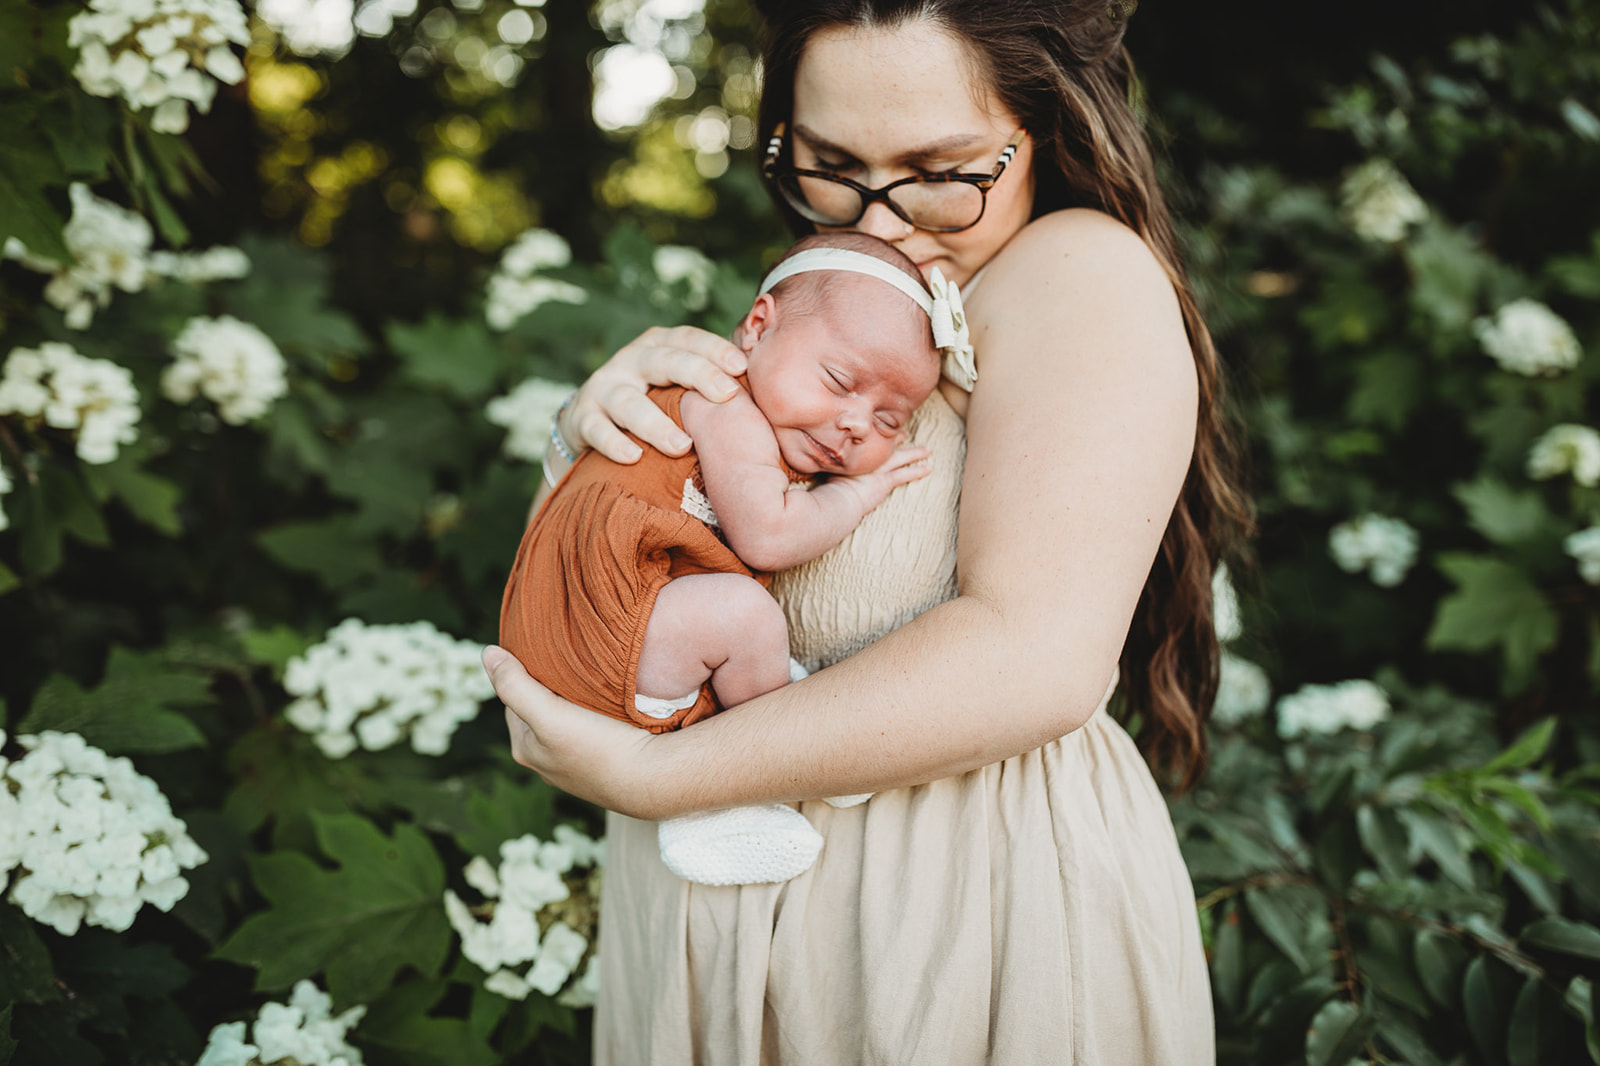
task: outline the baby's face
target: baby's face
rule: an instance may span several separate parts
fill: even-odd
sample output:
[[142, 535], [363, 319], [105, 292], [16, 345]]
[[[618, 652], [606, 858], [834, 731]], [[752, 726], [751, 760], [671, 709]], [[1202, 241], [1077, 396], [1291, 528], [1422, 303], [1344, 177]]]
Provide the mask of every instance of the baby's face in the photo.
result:
[[882, 465], [904, 439], [909, 418], [938, 382], [940, 362], [932, 350], [927, 317], [898, 291], [876, 279], [864, 278], [833, 294], [823, 308], [812, 313], [786, 315], [770, 295], [759, 298], [743, 325], [741, 343], [749, 354], [750, 395], [773, 427], [783, 460], [800, 473], [865, 474]]

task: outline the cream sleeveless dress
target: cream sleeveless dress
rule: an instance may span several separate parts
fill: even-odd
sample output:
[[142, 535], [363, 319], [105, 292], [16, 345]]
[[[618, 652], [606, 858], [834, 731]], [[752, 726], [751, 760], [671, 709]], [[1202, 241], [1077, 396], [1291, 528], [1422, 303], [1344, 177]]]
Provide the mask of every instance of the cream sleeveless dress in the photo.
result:
[[[1035, 1064], [1187, 1066], [1214, 1062], [1211, 997], [1192, 890], [1165, 804], [1133, 742], [1102, 704], [1083, 727], [1045, 747], [957, 777], [878, 794], [861, 806], [840, 810], [818, 800], [799, 806], [826, 840], [816, 865], [788, 883], [713, 888], [676, 879], [659, 860], [655, 824], [609, 813], [600, 927], [600, 989], [595, 1018], [594, 1061], [598, 1066], [793, 1066]], [[955, 593], [956, 517], [965, 448], [964, 423], [937, 389], [908, 426], [913, 440], [932, 449], [932, 475], [894, 492], [846, 541], [816, 561], [778, 576], [774, 589], [789, 617], [794, 654], [810, 669], [836, 662]]]

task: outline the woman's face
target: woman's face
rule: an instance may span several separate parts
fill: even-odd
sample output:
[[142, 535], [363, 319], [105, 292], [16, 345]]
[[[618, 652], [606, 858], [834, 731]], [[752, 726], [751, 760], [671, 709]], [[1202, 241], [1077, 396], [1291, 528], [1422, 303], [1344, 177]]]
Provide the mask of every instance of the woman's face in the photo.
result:
[[[817, 32], [807, 43], [796, 71], [791, 135], [795, 166], [830, 170], [874, 189], [913, 174], [949, 171], [988, 173], [1019, 126], [978, 73], [964, 43], [926, 20], [913, 20], [892, 28], [832, 28]], [[956, 285], [967, 281], [1030, 219], [1034, 188], [1031, 141], [1025, 139], [1004, 174], [989, 192], [983, 217], [974, 227], [950, 234], [912, 228], [881, 203], [873, 203], [853, 228], [888, 241], [911, 258], [926, 278], [936, 265]]]

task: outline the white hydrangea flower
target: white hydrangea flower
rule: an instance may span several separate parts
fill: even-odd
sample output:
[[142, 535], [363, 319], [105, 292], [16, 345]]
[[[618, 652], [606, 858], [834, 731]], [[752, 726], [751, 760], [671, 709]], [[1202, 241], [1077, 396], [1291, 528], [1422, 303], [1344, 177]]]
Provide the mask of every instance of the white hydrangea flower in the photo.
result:
[[1416, 560], [1420, 543], [1418, 532], [1401, 519], [1369, 513], [1337, 525], [1330, 531], [1329, 540], [1330, 553], [1338, 566], [1347, 573], [1369, 572], [1372, 581], [1382, 587], [1393, 587], [1399, 584]]
[[147, 263], [150, 273], [192, 284], [202, 284], [214, 281], [243, 278], [250, 273], [251, 263], [247, 255], [240, 249], [230, 246], [216, 246], [199, 252], [189, 253], [165, 251], [152, 252]]
[[453, 639], [425, 621], [402, 625], [368, 625], [352, 617], [330, 630], [324, 640], [287, 664], [282, 686], [296, 698], [284, 712], [290, 722], [311, 735], [319, 748], [330, 758], [342, 758], [358, 747], [379, 751], [407, 738], [419, 754], [443, 755], [457, 727], [477, 715], [481, 703], [495, 694], [480, 662], [481, 647], [473, 642]]
[[[447, 917], [461, 939], [463, 955], [486, 973], [485, 988], [509, 999], [522, 999], [535, 990], [573, 1007], [593, 1004], [598, 973], [593, 943], [598, 911], [600, 869], [604, 861], [604, 844], [568, 825], [557, 826], [550, 842], [528, 835], [502, 844], [499, 870], [480, 857], [473, 859], [464, 872], [465, 879], [482, 893], [487, 901], [474, 909], [449, 890], [444, 899]], [[585, 959], [590, 961], [580, 977], [573, 979]]]
[[688, 290], [684, 305], [691, 310], [701, 310], [707, 306], [716, 270], [715, 264], [699, 250], [686, 246], [664, 245], [657, 248], [653, 255], [652, 264], [654, 272], [663, 283], [671, 285], [681, 281], [687, 283]]
[[518, 320], [548, 302], [585, 303], [589, 294], [580, 286], [540, 275], [538, 271], [567, 266], [571, 261], [570, 247], [564, 239], [549, 230], [534, 228], [524, 232], [506, 250], [495, 273], [489, 278], [485, 309], [486, 318], [491, 327], [500, 330], [508, 329]]
[[217, 403], [221, 420], [238, 426], [266, 414], [275, 400], [287, 392], [286, 363], [274, 342], [257, 327], [226, 315], [217, 318], [197, 317], [188, 321], [170, 346], [177, 360], [162, 374], [163, 393], [174, 402], [185, 403], [200, 394]]
[[1585, 581], [1593, 585], [1600, 585], [1600, 526], [1593, 526], [1569, 535], [1563, 541], [1565, 551], [1577, 561], [1580, 574]]
[[1236, 591], [1233, 586], [1230, 573], [1226, 563], [1219, 563], [1213, 574], [1212, 585], [1213, 609], [1213, 622], [1218, 640], [1224, 643], [1238, 638], [1242, 633], [1242, 620]]
[[86, 463], [101, 464], [115, 460], [120, 445], [131, 443], [137, 438], [136, 426], [140, 418], [139, 397], [129, 370], [110, 361], [83, 356], [66, 343], [46, 341], [37, 349], [16, 348], [10, 352], [0, 373], [0, 415], [14, 414], [41, 419], [47, 426], [75, 432], [79, 457]]
[[507, 456], [532, 462], [541, 461], [550, 440], [550, 428], [560, 405], [574, 391], [571, 385], [538, 378], [529, 378], [514, 388], [509, 394], [490, 400], [485, 409], [485, 417], [492, 423], [509, 429], [502, 448]]
[[1583, 354], [1578, 341], [1569, 325], [1544, 304], [1530, 299], [1518, 299], [1503, 305], [1492, 318], [1480, 318], [1474, 324], [1474, 331], [1483, 349], [1505, 370], [1527, 376], [1550, 375], [1576, 366]]
[[1211, 721], [1223, 726], [1233, 726], [1262, 714], [1270, 703], [1271, 689], [1266, 673], [1259, 665], [1234, 655], [1227, 651], [1222, 651], [1218, 690]]
[[148, 256], [153, 233], [149, 224], [141, 215], [94, 195], [84, 183], [75, 182], [68, 186], [73, 215], [61, 233], [72, 259], [68, 265], [33, 253], [16, 237], [6, 240], [3, 257], [17, 260], [30, 269], [53, 275], [43, 293], [47, 302], [64, 312], [66, 326], [81, 331], [91, 324], [96, 307], [109, 306], [113, 286], [130, 293], [143, 290], [150, 275]]
[[566, 240], [552, 231], [540, 228], [530, 228], [517, 237], [503, 254], [498, 268], [501, 273], [515, 278], [527, 278], [541, 270], [564, 267], [570, 264], [572, 258], [570, 246]]
[[216, 1026], [210, 1034], [206, 1048], [196, 1066], [266, 1066], [292, 1062], [301, 1066], [363, 1066], [361, 1052], [347, 1042], [347, 1034], [365, 1014], [365, 1006], [356, 1006], [336, 1016], [332, 1014], [332, 998], [307, 979], [295, 984], [288, 1003], [267, 1002], [259, 1011], [248, 1043], [246, 1022], [234, 1022]]
[[1569, 423], [1554, 426], [1539, 438], [1531, 448], [1527, 462], [1527, 470], [1530, 477], [1541, 480], [1548, 479], [1570, 471], [1574, 480], [1585, 487], [1600, 485], [1600, 433], [1587, 426]]
[[1294, 693], [1279, 699], [1277, 706], [1277, 729], [1280, 737], [1287, 740], [1310, 734], [1330, 735], [1344, 729], [1368, 730], [1389, 716], [1390, 707], [1387, 695], [1376, 683], [1365, 680], [1351, 680], [1331, 685], [1306, 685]]
[[187, 130], [190, 103], [203, 113], [209, 111], [218, 83], [238, 84], [246, 71], [228, 44], [249, 45], [250, 39], [245, 11], [237, 0], [89, 0], [89, 9], [76, 15], [68, 22], [68, 45], [79, 50], [79, 61], [72, 72], [87, 93], [103, 97], [121, 97], [133, 110], [154, 109], [150, 126], [158, 132], [176, 134]]
[[85, 923], [121, 932], [129, 928], [146, 902], [166, 912], [187, 893], [188, 885], [181, 872], [205, 862], [208, 855], [189, 837], [185, 823], [173, 815], [167, 800], [153, 781], [137, 772], [127, 758], [111, 758], [76, 735], [48, 731], [16, 738], [28, 753], [12, 763], [0, 758], [0, 880], [15, 873], [8, 898], [29, 916], [71, 936]]
[[5, 511], [3, 503], [5, 495], [14, 488], [14, 484], [9, 474], [4, 467], [0, 465], [0, 532], [8, 528], [10, 524], [9, 518]]
[[1349, 173], [1341, 184], [1341, 200], [1345, 218], [1355, 232], [1365, 240], [1391, 244], [1404, 238], [1409, 227], [1427, 218], [1427, 207], [1404, 177], [1388, 160], [1375, 157]]

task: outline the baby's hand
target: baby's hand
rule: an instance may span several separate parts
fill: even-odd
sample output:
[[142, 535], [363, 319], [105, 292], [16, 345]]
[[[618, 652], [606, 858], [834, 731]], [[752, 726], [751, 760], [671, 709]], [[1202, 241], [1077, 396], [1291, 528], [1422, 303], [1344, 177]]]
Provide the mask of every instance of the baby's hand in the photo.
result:
[[861, 500], [863, 516], [879, 506], [895, 488], [927, 476], [931, 471], [930, 465], [924, 461], [931, 455], [928, 448], [919, 446], [899, 447], [880, 467], [868, 473], [850, 477], [834, 477], [833, 482], [851, 488]]

